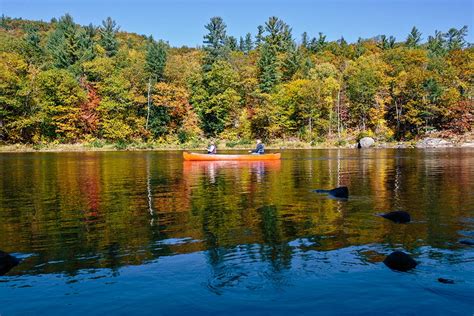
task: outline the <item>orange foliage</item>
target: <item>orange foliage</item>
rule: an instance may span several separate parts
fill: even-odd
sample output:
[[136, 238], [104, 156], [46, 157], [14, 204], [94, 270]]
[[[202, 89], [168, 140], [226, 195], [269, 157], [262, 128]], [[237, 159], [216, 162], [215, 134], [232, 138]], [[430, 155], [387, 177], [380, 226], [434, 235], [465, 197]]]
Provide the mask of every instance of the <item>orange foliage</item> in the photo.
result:
[[100, 104], [101, 99], [97, 92], [97, 90], [92, 83], [88, 83], [83, 77], [81, 80], [81, 84], [87, 91], [87, 101], [81, 104], [81, 109], [80, 116], [84, 131], [91, 134], [95, 133], [98, 129], [99, 118], [97, 108]]

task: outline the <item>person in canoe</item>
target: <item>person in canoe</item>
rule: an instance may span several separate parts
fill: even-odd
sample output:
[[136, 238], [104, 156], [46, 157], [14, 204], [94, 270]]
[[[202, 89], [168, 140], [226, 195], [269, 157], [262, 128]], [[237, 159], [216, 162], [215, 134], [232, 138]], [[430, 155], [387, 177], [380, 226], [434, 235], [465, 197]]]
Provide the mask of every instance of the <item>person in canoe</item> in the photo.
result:
[[256, 142], [256, 149], [249, 151], [250, 153], [255, 154], [264, 154], [265, 151], [264, 146], [264, 145], [260, 139], [259, 138]]
[[215, 144], [216, 143], [212, 141], [207, 149], [207, 153], [210, 154], [216, 154], [217, 152], [217, 148]]

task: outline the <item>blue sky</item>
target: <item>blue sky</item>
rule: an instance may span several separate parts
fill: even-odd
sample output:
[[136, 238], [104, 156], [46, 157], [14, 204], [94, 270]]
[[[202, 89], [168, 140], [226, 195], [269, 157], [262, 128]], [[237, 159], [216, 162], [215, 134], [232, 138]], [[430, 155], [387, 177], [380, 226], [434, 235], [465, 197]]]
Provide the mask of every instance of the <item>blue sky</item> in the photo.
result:
[[416, 25], [423, 34], [424, 40], [436, 30], [446, 31], [451, 27], [459, 28], [467, 24], [469, 28], [468, 42], [474, 42], [473, 16], [474, 8], [474, 0], [339, 0], [332, 1], [326, 0], [285, 0], [179, 0], [175, 1], [167, 0], [127, 0], [95, 0], [0, 0], [0, 11], [7, 16], [49, 21], [53, 17], [58, 17], [67, 12], [71, 14], [77, 23], [82, 24], [92, 23], [98, 25], [106, 16], [111, 16], [123, 30], [149, 35], [169, 41], [172, 46], [192, 46], [201, 45], [205, 31], [204, 26], [212, 16], [222, 16], [227, 26], [228, 34], [238, 37], [248, 32], [255, 34], [257, 26], [265, 22], [272, 15], [278, 16], [293, 28], [294, 37], [299, 40], [302, 32], [307, 31], [310, 36], [317, 36], [318, 32], [323, 32], [330, 41], [344, 36], [349, 42], [356, 41], [358, 37], [366, 38], [381, 34], [394, 35], [398, 40], [405, 39], [412, 26]]

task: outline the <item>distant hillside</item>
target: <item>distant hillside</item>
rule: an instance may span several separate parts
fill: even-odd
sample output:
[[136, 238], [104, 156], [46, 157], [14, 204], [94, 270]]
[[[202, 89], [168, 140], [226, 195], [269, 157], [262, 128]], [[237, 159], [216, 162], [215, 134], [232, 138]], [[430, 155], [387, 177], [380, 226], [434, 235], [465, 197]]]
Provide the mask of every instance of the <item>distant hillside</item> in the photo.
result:
[[2, 16], [0, 20], [0, 139], [6, 143], [92, 142], [96, 140], [127, 142], [134, 140], [170, 143], [186, 143], [209, 137], [225, 139], [233, 143], [246, 142], [254, 138], [275, 139], [295, 139], [308, 142], [318, 142], [326, 140], [342, 141], [348, 137], [372, 136], [381, 140], [397, 140], [412, 139], [431, 131], [453, 134], [471, 132], [474, 121], [473, 87], [474, 69], [474, 49], [466, 41], [467, 27], [422, 36], [428, 40], [421, 43], [422, 34], [414, 27], [404, 40], [384, 35], [350, 44], [343, 39], [329, 42], [323, 33], [313, 38], [304, 32], [297, 40], [288, 24], [272, 16], [252, 34], [244, 34], [239, 38], [227, 36], [225, 22], [216, 16], [203, 28], [203, 48], [172, 48], [164, 41], [120, 30], [113, 19], [107, 18], [100, 26], [76, 24], [68, 14], [50, 22], [22, 20]]

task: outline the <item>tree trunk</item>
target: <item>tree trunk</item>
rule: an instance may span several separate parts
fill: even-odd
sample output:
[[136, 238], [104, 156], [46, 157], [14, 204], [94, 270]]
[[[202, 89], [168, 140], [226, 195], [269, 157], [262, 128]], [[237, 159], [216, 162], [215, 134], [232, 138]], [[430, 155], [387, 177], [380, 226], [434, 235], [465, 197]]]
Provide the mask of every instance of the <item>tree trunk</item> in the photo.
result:
[[337, 128], [338, 138], [340, 138], [341, 129], [340, 124], [340, 94], [341, 90], [339, 88], [338, 92], [337, 101]]
[[148, 85], [147, 102], [147, 111], [146, 126], [146, 130], [148, 130], [149, 118], [150, 114], [151, 98], [151, 77], [150, 75]]

